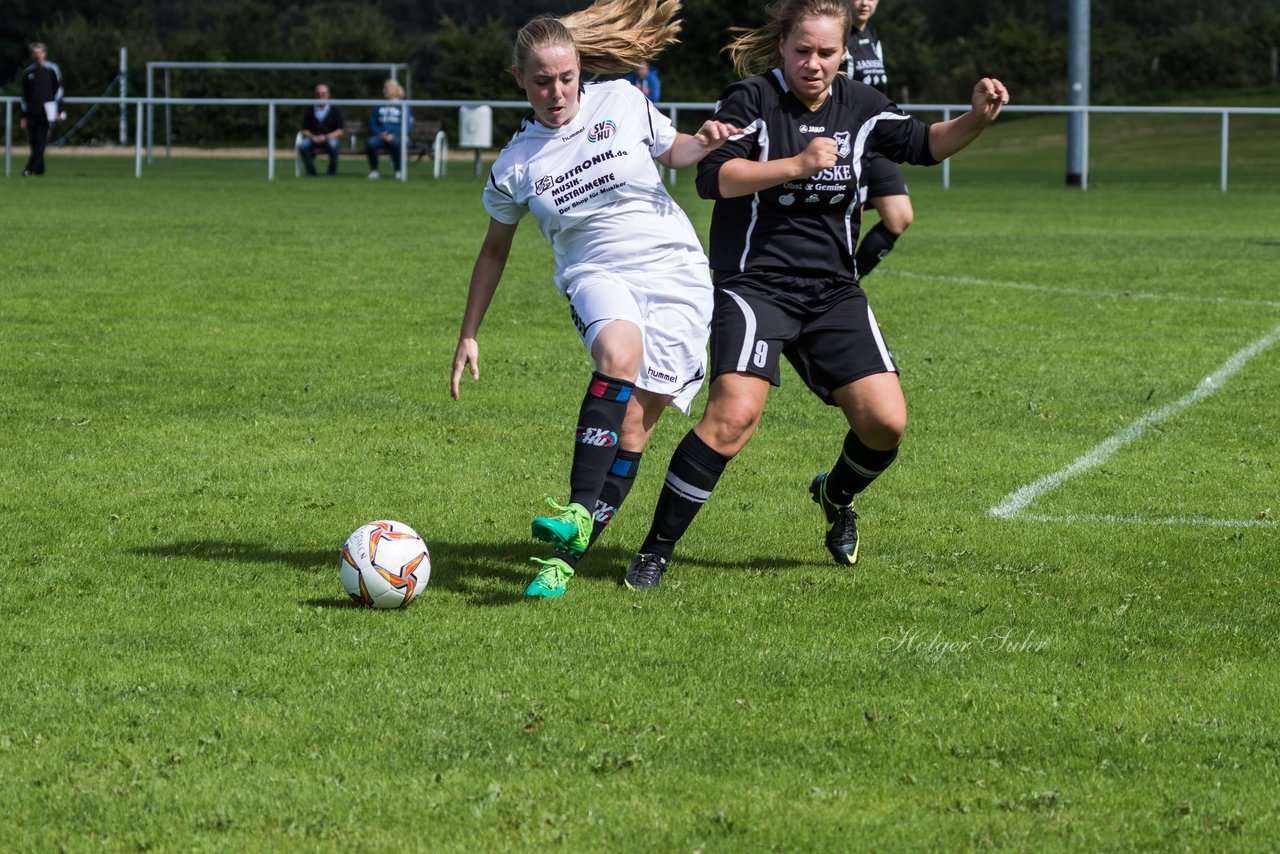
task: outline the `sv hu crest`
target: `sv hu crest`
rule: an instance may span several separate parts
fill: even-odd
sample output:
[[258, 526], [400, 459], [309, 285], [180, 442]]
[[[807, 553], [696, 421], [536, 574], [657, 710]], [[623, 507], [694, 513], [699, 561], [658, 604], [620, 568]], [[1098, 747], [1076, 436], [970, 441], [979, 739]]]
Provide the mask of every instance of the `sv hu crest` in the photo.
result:
[[616, 123], [612, 119], [607, 119], [596, 124], [588, 134], [588, 140], [592, 143], [608, 139], [613, 136], [617, 129]]

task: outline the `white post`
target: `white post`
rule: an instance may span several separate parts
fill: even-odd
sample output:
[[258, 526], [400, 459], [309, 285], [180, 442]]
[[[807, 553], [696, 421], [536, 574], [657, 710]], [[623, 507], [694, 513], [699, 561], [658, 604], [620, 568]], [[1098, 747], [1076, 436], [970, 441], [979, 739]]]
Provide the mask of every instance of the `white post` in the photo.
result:
[[[172, 155], [172, 104], [165, 103], [165, 121], [166, 127], [165, 132], [166, 154], [165, 153], [166, 160], [170, 159]], [[167, 100], [171, 97], [171, 72], [167, 67], [164, 71], [164, 96]]]
[[408, 169], [408, 147], [410, 132], [411, 111], [407, 105], [402, 105], [401, 111], [400, 164], [400, 175], [399, 179], [402, 183], [407, 181]]
[[[943, 187], [946, 191], [950, 186], [950, 157], [943, 160], [942, 167]], [[943, 110], [943, 123], [950, 121], [952, 111], [948, 108]]]
[[10, 177], [11, 171], [12, 127], [12, 102], [6, 100], [5, 105], [5, 144], [4, 173], [6, 177]]
[[119, 78], [120, 83], [119, 92], [120, 109], [119, 132], [119, 142], [121, 146], [127, 145], [128, 120], [127, 95], [127, 47], [120, 47], [120, 55]]
[[144, 108], [142, 102], [138, 102], [136, 109], [135, 148], [135, 178], [140, 178], [142, 173], [142, 165], [143, 159], [142, 155], [143, 145], [144, 115]]
[[1228, 148], [1229, 126], [1229, 111], [1224, 109], [1222, 116], [1221, 133], [1222, 137], [1221, 148], [1220, 183], [1221, 192], [1225, 193], [1227, 191], [1228, 169]]
[[[667, 181], [670, 186], [675, 186], [677, 179], [677, 170], [673, 169], [669, 169], [667, 172]], [[673, 126], [675, 126], [678, 120], [678, 115], [679, 111], [677, 107], [672, 107], [670, 110], [670, 115]]]
[[1080, 180], [1080, 185], [1082, 192], [1088, 189], [1089, 160], [1089, 115], [1087, 106], [1080, 111], [1081, 120], [1080, 125], [1081, 130], [1080, 149], [1080, 165], [1081, 169]]
[[448, 149], [447, 136], [443, 130], [439, 130], [436, 135], [433, 146], [433, 178], [439, 178], [447, 173], [447, 167]]
[[276, 104], [272, 101], [268, 106], [268, 180], [274, 180], [275, 174], [275, 150], [276, 128]]
[[154, 95], [154, 83], [153, 68], [151, 63], [147, 63], [146, 82], [146, 96], [148, 100], [146, 125], [147, 139], [146, 147], [148, 164], [153, 163], [154, 133], [154, 105], [150, 102]]
[[[1090, 0], [1069, 0], [1068, 83], [1068, 106], [1087, 106], [1090, 101]], [[1072, 112], [1068, 114], [1066, 184], [1073, 185], [1083, 181], [1084, 164], [1083, 143], [1085, 114]]]

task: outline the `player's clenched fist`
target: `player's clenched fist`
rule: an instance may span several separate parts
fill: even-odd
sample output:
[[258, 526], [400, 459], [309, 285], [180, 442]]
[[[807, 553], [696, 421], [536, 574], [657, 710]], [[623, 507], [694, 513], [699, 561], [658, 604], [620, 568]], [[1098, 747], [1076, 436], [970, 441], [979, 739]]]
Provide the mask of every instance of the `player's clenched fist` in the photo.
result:
[[811, 177], [823, 169], [834, 167], [837, 163], [837, 149], [835, 139], [828, 137], [817, 137], [810, 141], [807, 147], [797, 157], [802, 169], [801, 178]]
[[1009, 103], [1009, 92], [1000, 80], [993, 78], [983, 78], [975, 85], [971, 98], [972, 112], [987, 123], [993, 122], [999, 114], [1003, 105]]

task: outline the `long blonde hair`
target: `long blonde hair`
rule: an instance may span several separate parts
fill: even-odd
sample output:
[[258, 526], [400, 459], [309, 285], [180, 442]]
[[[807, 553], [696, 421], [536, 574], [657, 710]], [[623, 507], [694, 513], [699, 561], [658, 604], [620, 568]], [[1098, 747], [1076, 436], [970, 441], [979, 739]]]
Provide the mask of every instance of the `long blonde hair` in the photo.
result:
[[780, 42], [791, 34], [800, 21], [817, 17], [829, 17], [842, 21], [846, 40], [852, 25], [852, 10], [847, 0], [778, 0], [768, 7], [771, 20], [758, 28], [733, 27], [730, 31], [739, 34], [723, 49], [729, 53], [737, 74], [743, 78], [780, 65], [782, 60]]
[[630, 72], [642, 61], [651, 59], [667, 46], [675, 43], [682, 23], [673, 17], [680, 12], [680, 0], [598, 0], [587, 8], [559, 18], [548, 16], [534, 18], [517, 32], [513, 55], [513, 68], [523, 69], [536, 51], [555, 46], [567, 46], [576, 50], [582, 71], [593, 74], [615, 74]]

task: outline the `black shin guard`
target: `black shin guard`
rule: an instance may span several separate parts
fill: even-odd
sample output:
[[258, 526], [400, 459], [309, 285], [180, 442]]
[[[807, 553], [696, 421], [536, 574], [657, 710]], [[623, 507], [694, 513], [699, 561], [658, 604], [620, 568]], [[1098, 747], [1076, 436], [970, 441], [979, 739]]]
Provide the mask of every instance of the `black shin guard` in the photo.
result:
[[852, 502], [853, 496], [861, 492], [890, 466], [897, 455], [897, 448], [886, 451], [875, 450], [865, 446], [851, 429], [845, 437], [841, 453], [826, 479], [825, 486], [827, 499], [836, 505], [845, 506]]
[[877, 265], [893, 248], [898, 237], [881, 222], [877, 224], [864, 235], [857, 249], [855, 259], [856, 269], [860, 279], [868, 275]]
[[619, 450], [612, 465], [593, 510], [593, 528], [590, 541], [594, 543], [614, 517], [626, 498], [634, 484], [642, 453]]
[[676, 543], [683, 535], [702, 506], [710, 496], [730, 459], [720, 454], [705, 444], [691, 429], [684, 438], [673, 455], [655, 511], [653, 525], [640, 551], [670, 558]]
[[580, 504], [589, 509], [594, 507], [617, 453], [618, 438], [633, 389], [632, 382], [610, 378], [597, 372], [592, 374], [592, 379], [580, 409], [570, 476], [570, 502]]

